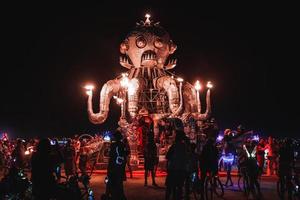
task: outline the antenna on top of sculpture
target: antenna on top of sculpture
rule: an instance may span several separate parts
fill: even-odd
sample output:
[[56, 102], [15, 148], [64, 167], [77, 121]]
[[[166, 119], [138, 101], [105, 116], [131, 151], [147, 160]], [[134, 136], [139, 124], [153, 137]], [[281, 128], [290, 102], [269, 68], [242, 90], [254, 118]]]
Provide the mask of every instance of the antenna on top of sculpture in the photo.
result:
[[150, 20], [151, 15], [148, 13], [146, 13], [145, 16], [146, 20], [145, 18], [145, 21], [140, 20], [142, 21], [136, 23], [137, 26], [156, 26], [160, 24], [160, 22], [156, 22], [152, 24], [150, 24], [154, 21]]
[[151, 23], [150, 19], [151, 15], [147, 13], [145, 16], [146, 19], [144, 23], [145, 26], [150, 26], [151, 24]]

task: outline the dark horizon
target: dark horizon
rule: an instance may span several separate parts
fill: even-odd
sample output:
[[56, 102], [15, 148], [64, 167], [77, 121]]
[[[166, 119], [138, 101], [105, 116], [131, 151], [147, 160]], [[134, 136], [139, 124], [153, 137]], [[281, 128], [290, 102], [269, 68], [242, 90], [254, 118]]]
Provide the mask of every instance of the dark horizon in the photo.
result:
[[126, 70], [119, 63], [119, 45], [129, 31], [134, 27], [136, 22], [143, 20], [146, 12], [150, 12], [153, 21], [158, 21], [167, 30], [178, 47], [175, 55], [179, 62], [173, 71], [193, 84], [198, 78], [204, 82], [211, 80], [215, 86], [212, 92], [213, 114], [222, 129], [229, 127], [234, 129], [238, 124], [243, 124], [248, 129], [252, 129], [267, 135], [296, 137], [299, 133], [298, 112], [297, 82], [296, 63], [292, 65], [288, 63], [293, 55], [289, 52], [297, 35], [294, 29], [296, 18], [283, 7], [277, 10], [260, 7], [241, 7], [240, 9], [195, 7], [187, 6], [152, 5], [134, 6], [127, 3], [127, 7], [102, 5], [87, 7], [42, 6], [35, 8], [30, 6], [8, 7], [6, 11], [6, 20], [3, 25], [6, 56], [2, 61], [1, 96], [0, 107], [0, 133], [7, 132], [16, 137], [49, 136], [54, 135], [69, 136], [82, 133], [95, 133], [101, 130], [110, 130], [116, 127], [120, 108], [111, 100], [109, 119], [102, 125], [92, 125], [88, 120], [86, 110], [86, 97], [83, 86], [90, 81], [96, 85], [94, 97], [94, 110], [99, 108], [99, 93], [103, 84]]

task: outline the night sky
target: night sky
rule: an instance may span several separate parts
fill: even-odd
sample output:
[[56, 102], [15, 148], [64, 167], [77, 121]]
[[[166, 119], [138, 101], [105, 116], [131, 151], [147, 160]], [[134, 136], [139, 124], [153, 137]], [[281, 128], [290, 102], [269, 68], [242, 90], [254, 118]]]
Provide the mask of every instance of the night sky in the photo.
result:
[[299, 23], [293, 10], [280, 5], [271, 8], [270, 6], [244, 5], [237, 8], [229, 6], [209, 7], [198, 5], [148, 4], [142, 5], [127, 4], [121, 5], [116, 3], [115, 5], [92, 5], [88, 6], [78, 5], [18, 5], [3, 7], [3, 14], [1, 26], [3, 55], [1, 65], [0, 132], [4, 131], [15, 137], [47, 136], [54, 135], [68, 136], [84, 133], [94, 133], [115, 128], [119, 115], [119, 107], [112, 100], [109, 118], [103, 125], [94, 126], [88, 120], [86, 110], [86, 97], [83, 87], [86, 83], [93, 83], [97, 86], [94, 97], [94, 108], [98, 110], [99, 94], [102, 84], [127, 70], [119, 65], [119, 45], [138, 20], [143, 20], [146, 12], [151, 13], [153, 21], [160, 21], [162, 26], [167, 30], [178, 47], [175, 55], [178, 59], [178, 64], [174, 70], [179, 75], [193, 83], [199, 78], [203, 82], [210, 80], [216, 85], [212, 92], [213, 114], [222, 128], [234, 128], [241, 123], [248, 129], [253, 129], [267, 135], [284, 136], [288, 135], [295, 136], [299, 133], [299, 99], [298, 95], [299, 87], [297, 71], [299, 61], [292, 63], [291, 61], [296, 55], [292, 53], [296, 40], [296, 29]]

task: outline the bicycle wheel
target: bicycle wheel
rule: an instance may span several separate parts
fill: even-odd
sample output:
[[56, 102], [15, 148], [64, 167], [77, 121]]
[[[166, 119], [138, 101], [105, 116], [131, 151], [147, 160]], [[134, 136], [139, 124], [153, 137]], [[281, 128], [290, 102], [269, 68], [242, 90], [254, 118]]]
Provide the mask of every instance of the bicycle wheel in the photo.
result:
[[285, 185], [282, 181], [278, 180], [277, 183], [277, 192], [280, 198], [284, 196], [285, 190]]
[[250, 189], [249, 181], [247, 176], [241, 176], [240, 178], [239, 176], [238, 183], [239, 190], [243, 192], [245, 196], [248, 196]]
[[244, 186], [243, 182], [244, 180], [243, 176], [239, 176], [238, 181], [238, 187], [240, 191], [243, 191], [244, 190]]
[[195, 200], [201, 200], [201, 193], [195, 190], [192, 192]]
[[246, 196], [248, 196], [250, 191], [250, 187], [249, 178], [248, 176], [244, 176], [243, 179], [243, 191]]
[[219, 197], [223, 197], [224, 195], [224, 190], [223, 185], [220, 180], [219, 177], [214, 177], [213, 180], [212, 185], [213, 183], [213, 192]]
[[192, 188], [192, 193], [195, 200], [200, 200], [201, 198], [201, 185], [200, 181], [196, 181], [198, 182], [193, 183]]
[[207, 178], [206, 176], [205, 183], [204, 191], [206, 199], [207, 200], [212, 200], [213, 198], [212, 178], [209, 176]]

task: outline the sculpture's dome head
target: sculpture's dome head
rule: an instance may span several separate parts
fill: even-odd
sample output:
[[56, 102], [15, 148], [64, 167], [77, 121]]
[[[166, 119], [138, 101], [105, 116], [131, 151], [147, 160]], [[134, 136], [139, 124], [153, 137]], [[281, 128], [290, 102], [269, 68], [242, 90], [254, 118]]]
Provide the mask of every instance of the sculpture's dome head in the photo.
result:
[[153, 23], [149, 19], [151, 15], [146, 15], [146, 20], [136, 24], [138, 25], [127, 35], [125, 40], [121, 43], [120, 48], [120, 52], [126, 56], [120, 59], [121, 65], [128, 68], [135, 67], [137, 68], [142, 67], [152, 67], [156, 66], [162, 68], [166, 65], [166, 61], [170, 54], [173, 54], [176, 49], [176, 45], [172, 41], [167, 31], [158, 24], [160, 23]]

